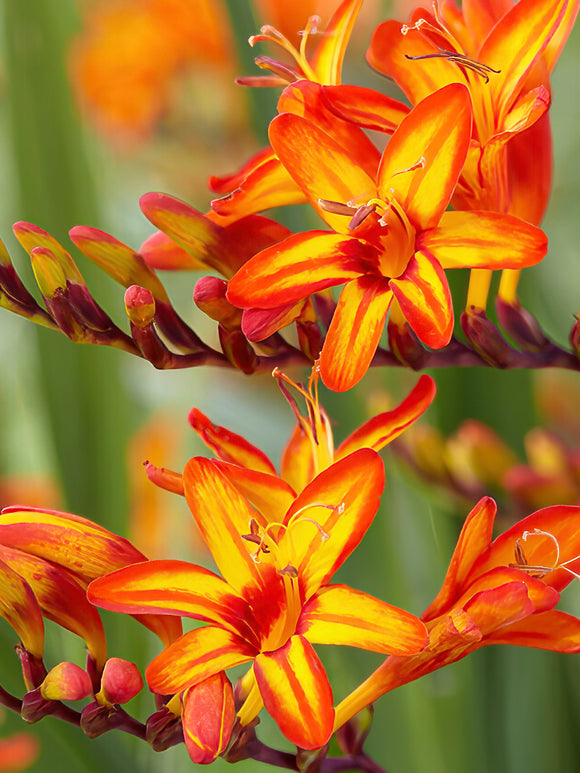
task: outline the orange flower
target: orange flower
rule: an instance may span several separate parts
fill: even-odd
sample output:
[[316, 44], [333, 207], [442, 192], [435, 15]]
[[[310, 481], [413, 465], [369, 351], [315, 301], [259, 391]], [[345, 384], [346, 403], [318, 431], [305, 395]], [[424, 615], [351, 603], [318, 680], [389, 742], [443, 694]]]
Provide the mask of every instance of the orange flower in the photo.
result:
[[[377, 349], [391, 302], [395, 297], [402, 314], [422, 342], [433, 348], [445, 347], [452, 335], [454, 318], [449, 288], [443, 269], [466, 267], [519, 267], [536, 263], [546, 254], [546, 239], [542, 231], [513, 217], [485, 212], [445, 212], [464, 164], [471, 137], [471, 104], [466, 87], [454, 83], [425, 98], [403, 119], [383, 153], [376, 174], [370, 174], [359, 161], [356, 147], [347, 147], [311, 121], [289, 112], [272, 120], [270, 138], [277, 155], [317, 211], [335, 231], [316, 231], [298, 234], [253, 256], [229, 282], [228, 299], [243, 309], [273, 309], [329, 287], [346, 282], [321, 352], [320, 368], [323, 381], [329, 388], [343, 392], [363, 378]], [[262, 333], [251, 328], [251, 319], [246, 313], [242, 328], [250, 341]]]
[[183, 70], [197, 63], [216, 68], [234, 70], [231, 33], [223, 5], [215, 0], [146, 0], [118, 0], [111, 2], [87, 3], [84, 30], [71, 51], [71, 75], [81, 98], [94, 113], [100, 124], [107, 130], [146, 136], [152, 131], [160, 116], [167, 110], [176, 79]]
[[[474, 0], [463, 3], [461, 10], [450, 0], [439, 3], [434, 0], [432, 14], [421, 8], [415, 10], [409, 25], [391, 20], [378, 26], [367, 54], [368, 62], [380, 72], [395, 79], [412, 103], [416, 103], [438, 88], [451, 83], [463, 83], [470, 91], [474, 115], [472, 143], [453, 200], [455, 207], [462, 209], [481, 209], [513, 214], [535, 224], [540, 223], [548, 201], [552, 172], [552, 139], [547, 111], [551, 100], [549, 77], [576, 18], [580, 4], [577, 0], [523, 0], [493, 5]], [[490, 271], [475, 271], [471, 278], [467, 304], [467, 312], [485, 308], [491, 277]], [[498, 295], [507, 303], [519, 307], [516, 296], [519, 271], [504, 271]]]
[[491, 542], [496, 506], [491, 498], [483, 498], [470, 513], [462, 530], [441, 591], [422, 617], [428, 628], [430, 640], [424, 651], [408, 658], [390, 657], [360, 686], [336, 708], [336, 726], [343, 724], [359, 710], [392, 689], [458, 660], [475, 650], [489, 644], [510, 644], [570, 653], [580, 651], [580, 619], [554, 609], [558, 602], [561, 590], [580, 574], [580, 507], [556, 506], [540, 510], [517, 523]]
[[[387, 651], [407, 655], [420, 651], [426, 642], [424, 626], [412, 615], [347, 586], [329, 584], [330, 578], [359, 543], [373, 519], [384, 483], [384, 470], [379, 456], [370, 449], [359, 450], [325, 469], [294, 499], [285, 513], [266, 518], [236, 490], [218, 465], [204, 458], [190, 459], [184, 471], [185, 494], [193, 515], [223, 577], [197, 566], [178, 561], [156, 561], [133, 565], [93, 582], [87, 591], [91, 602], [111, 610], [134, 614], [150, 612], [191, 617], [209, 624], [184, 634], [151, 662], [145, 675], [152, 691], [165, 695], [181, 693], [240, 663], [254, 663], [245, 684], [247, 698], [237, 714], [242, 725], [250, 724], [264, 705], [289, 740], [302, 748], [313, 749], [325, 745], [332, 732], [334, 717], [332, 692], [328, 678], [311, 644], [342, 644], [382, 652]], [[221, 730], [207, 736], [221, 736], [224, 701], [212, 697], [211, 704], [220, 708], [207, 722], [214, 722]], [[185, 733], [197, 738], [198, 728], [185, 726]]]
[[463, 3], [460, 11], [452, 0], [433, 4], [433, 15], [422, 8], [415, 9], [409, 26], [392, 20], [385, 22], [377, 28], [367, 55], [369, 63], [380, 72], [394, 78], [414, 105], [437, 89], [451, 83], [462, 83], [469, 89], [473, 105], [473, 142], [453, 201], [460, 209], [484, 209], [515, 214], [533, 223], [539, 223], [547, 202], [551, 176], [551, 136], [547, 119], [527, 133], [546, 112], [550, 103], [549, 75], [574, 23], [580, 4], [577, 0], [528, 0], [492, 6], [473, 0]]

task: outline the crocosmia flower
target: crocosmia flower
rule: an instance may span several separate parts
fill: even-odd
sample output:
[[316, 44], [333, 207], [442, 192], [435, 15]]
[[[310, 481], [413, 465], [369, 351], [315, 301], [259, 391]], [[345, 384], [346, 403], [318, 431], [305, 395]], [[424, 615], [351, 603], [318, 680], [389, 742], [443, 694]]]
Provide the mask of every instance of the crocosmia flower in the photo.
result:
[[[425, 98], [402, 120], [381, 157], [375, 178], [357, 163], [357, 147], [347, 147], [306, 118], [286, 112], [271, 122], [270, 139], [278, 157], [332, 231], [314, 231], [297, 234], [251, 258], [230, 281], [228, 295], [230, 302], [243, 309], [273, 309], [329, 287], [345, 283], [321, 352], [320, 369], [322, 379], [329, 388], [339, 391], [347, 390], [363, 377], [378, 346], [392, 301], [425, 346], [442, 349], [451, 339], [454, 319], [450, 293], [444, 268], [517, 268], [537, 263], [545, 254], [547, 246], [544, 232], [514, 217], [488, 212], [445, 212], [469, 150], [472, 127], [472, 110], [468, 89], [461, 84], [452, 84]], [[250, 341], [260, 335], [252, 327], [252, 315], [245, 315], [242, 327]]]
[[[250, 724], [264, 705], [288, 739], [301, 748], [316, 749], [327, 743], [334, 725], [333, 693], [323, 666], [312, 644], [341, 644], [404, 656], [419, 652], [426, 644], [425, 626], [413, 615], [345, 585], [330, 584], [330, 578], [358, 544], [373, 519], [384, 483], [384, 470], [379, 455], [370, 449], [362, 449], [340, 460], [319, 474], [293, 502], [282, 518], [269, 520], [247, 502], [213, 461], [198, 457], [189, 461], [184, 472], [185, 496], [203, 537], [211, 551], [221, 575], [183, 561], [153, 561], [126, 568], [93, 582], [88, 591], [91, 602], [114, 611], [134, 613], [153, 612], [191, 617], [208, 624], [184, 634], [152, 661], [145, 675], [152, 691], [165, 695], [182, 693], [235, 665], [252, 663], [244, 684], [246, 698], [237, 715], [242, 725]], [[186, 713], [184, 733], [198, 738], [198, 727], [188, 727]], [[213, 719], [222, 728], [221, 708]], [[211, 705], [225, 706], [214, 694]]]
[[429, 644], [422, 652], [407, 659], [391, 656], [337, 708], [337, 726], [380, 695], [421, 676], [458, 660], [475, 650], [489, 644], [511, 644], [569, 653], [580, 652], [580, 619], [556, 609], [562, 589], [580, 575], [580, 508], [572, 506], [553, 506], [538, 511], [523, 519], [492, 541], [492, 532], [496, 511], [495, 501], [485, 496], [474, 508], [466, 519], [441, 590], [422, 617], [429, 631]]

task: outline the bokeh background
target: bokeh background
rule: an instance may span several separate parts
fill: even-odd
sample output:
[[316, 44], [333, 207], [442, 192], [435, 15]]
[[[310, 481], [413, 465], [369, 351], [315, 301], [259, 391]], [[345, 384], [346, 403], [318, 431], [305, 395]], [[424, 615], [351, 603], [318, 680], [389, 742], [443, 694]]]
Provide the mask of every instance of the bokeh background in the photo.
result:
[[[231, 172], [263, 144], [277, 94], [234, 86], [235, 75], [256, 73], [247, 38], [268, 21], [292, 36], [315, 10], [326, 20], [337, 0], [57, 0], [1, 0], [0, 11], [0, 234], [28, 288], [35, 288], [30, 265], [11, 232], [12, 222], [25, 219], [49, 231], [70, 248], [94, 296], [118, 324], [124, 325], [123, 290], [96, 269], [68, 243], [67, 232], [76, 223], [101, 228], [135, 248], [154, 230], [137, 207], [140, 194], [155, 190], [170, 192], [204, 211], [210, 200], [206, 177]], [[78, 345], [2, 310], [0, 314], [0, 504], [26, 502], [78, 512], [129, 538], [148, 555], [206, 561], [184, 502], [149, 485], [141, 468], [144, 459], [179, 470], [192, 454], [206, 453], [186, 424], [187, 411], [195, 405], [219, 423], [245, 436], [277, 460], [294, 424], [291, 412], [268, 374], [249, 378], [224, 370], [157, 372], [148, 364], [114, 350]], [[574, 771], [580, 768], [580, 663], [576, 657], [507, 648], [490, 648], [380, 699], [367, 751], [392, 773], [464, 773]], [[439, 589], [460, 525], [475, 500], [425, 485], [391, 450], [386, 450], [387, 486], [381, 510], [361, 547], [341, 571], [339, 579], [420, 614]], [[553, 76], [554, 187], [545, 225], [551, 248], [543, 264], [524, 273], [520, 297], [557, 341], [564, 343], [579, 307], [580, 33], [574, 30]], [[446, 434], [454, 433], [467, 417], [489, 423], [523, 460], [525, 433], [546, 420], [535, 397], [540, 389], [544, 405], [558, 399], [565, 387], [538, 374], [480, 369], [435, 372], [439, 395], [425, 419]], [[91, 741], [76, 729], [48, 717], [32, 728], [6, 711], [0, 717], [0, 738], [26, 731], [40, 742], [38, 758], [28, 769], [35, 773], [109, 771], [186, 771], [192, 767], [183, 745], [158, 755], [139, 740], [115, 732]], [[321, 394], [339, 441], [364, 420], [405, 395], [418, 376], [398, 369], [375, 369], [348, 395]], [[405, 19], [409, 6], [366, 0], [347, 57], [344, 80], [396, 92], [364, 65], [364, 53], [374, 25], [390, 16]], [[112, 654], [134, 660], [142, 669], [160, 646], [136, 622], [104, 614]], [[320, 648], [338, 697], [346, 694], [380, 662], [380, 657], [336, 648]], [[196, 276], [183, 273], [162, 277], [179, 312], [210, 342], [216, 331], [195, 309], [191, 295]], [[13, 631], [0, 619], [0, 684], [17, 694], [23, 692]], [[67, 658], [83, 664], [82, 644], [49, 624], [47, 664]], [[278, 215], [291, 227], [304, 230], [312, 225], [307, 211], [291, 207]], [[580, 375], [574, 372], [565, 384], [572, 394], [564, 408], [573, 426]], [[128, 707], [142, 720], [154, 709], [145, 692]], [[573, 583], [563, 600], [567, 609], [580, 613], [580, 585]], [[459, 271], [453, 279], [460, 309], [467, 278]], [[285, 745], [267, 720], [263, 738], [275, 745]], [[239, 772], [259, 770], [259, 762], [240, 763]], [[517, 515], [506, 499], [502, 523]], [[443, 451], [435, 445], [430, 452], [436, 467]], [[308, 374], [294, 369], [289, 375], [304, 379]]]

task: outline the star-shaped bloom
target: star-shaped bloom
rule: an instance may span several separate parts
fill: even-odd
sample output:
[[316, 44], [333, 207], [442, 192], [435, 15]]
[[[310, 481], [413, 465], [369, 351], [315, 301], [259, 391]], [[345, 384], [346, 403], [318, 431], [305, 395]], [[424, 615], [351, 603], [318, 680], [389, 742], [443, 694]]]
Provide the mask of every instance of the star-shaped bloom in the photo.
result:
[[[356, 147], [347, 146], [306, 118], [286, 112], [272, 120], [269, 138], [280, 160], [333, 231], [315, 231], [297, 234], [249, 259], [229, 282], [228, 297], [233, 304], [246, 310], [275, 308], [333, 286], [345, 283], [321, 352], [320, 367], [322, 379], [329, 388], [339, 391], [348, 390], [364, 376], [378, 346], [393, 297], [402, 314], [423, 344], [438, 349], [450, 342], [454, 320], [450, 292], [444, 268], [518, 268], [536, 263], [546, 254], [547, 240], [542, 231], [514, 217], [488, 212], [446, 212], [470, 146], [472, 114], [469, 92], [464, 85], [452, 84], [423, 99], [400, 123], [381, 157], [376, 173], [370, 174], [358, 161]], [[252, 328], [252, 317], [246, 313], [242, 327], [250, 341], [261, 334]]]
[[[165, 695], [181, 693], [240, 663], [253, 663], [245, 683], [246, 699], [237, 716], [244, 726], [265, 706], [288, 738], [302, 748], [317, 749], [328, 741], [335, 721], [331, 686], [312, 644], [344, 644], [374, 651], [411, 655], [426, 646], [425, 627], [413, 615], [345, 585], [330, 585], [330, 578], [358, 544], [373, 519], [384, 483], [384, 469], [379, 456], [371, 449], [362, 449], [329, 466], [301, 492], [281, 519], [267, 519], [246, 500], [212, 461], [200, 457], [189, 460], [184, 472], [185, 493], [190, 509], [222, 575], [182, 561], [153, 561], [128, 567], [91, 583], [87, 597], [98, 606], [121, 612], [181, 615], [208, 623], [183, 635], [153, 660], [145, 675], [152, 691]], [[221, 728], [221, 716], [213, 719]]]
[[441, 590], [422, 617], [429, 631], [429, 644], [422, 652], [409, 658], [390, 657], [360, 686], [337, 707], [336, 725], [340, 726], [358, 711], [384, 693], [462, 658], [471, 652], [489, 644], [510, 644], [571, 653], [580, 651], [580, 619], [555, 609], [562, 589], [580, 574], [580, 508], [573, 506], [553, 506], [538, 511], [523, 519], [492, 541], [492, 532], [496, 510], [495, 502], [487, 496], [479, 502], [466, 519]]
[[550, 188], [552, 167], [551, 136], [547, 112], [551, 100], [549, 76], [573, 25], [580, 6], [579, 0], [527, 0], [491, 5], [472, 0], [462, 3], [461, 10], [450, 0], [434, 4], [432, 13], [420, 7], [414, 11], [408, 25], [392, 20], [382, 23], [376, 30], [367, 55], [368, 62], [380, 72], [394, 79], [414, 105], [439, 88], [451, 83], [462, 83], [470, 90], [474, 113], [473, 142], [453, 201], [460, 209], [488, 209], [517, 215], [533, 223], [539, 223], [547, 203]]

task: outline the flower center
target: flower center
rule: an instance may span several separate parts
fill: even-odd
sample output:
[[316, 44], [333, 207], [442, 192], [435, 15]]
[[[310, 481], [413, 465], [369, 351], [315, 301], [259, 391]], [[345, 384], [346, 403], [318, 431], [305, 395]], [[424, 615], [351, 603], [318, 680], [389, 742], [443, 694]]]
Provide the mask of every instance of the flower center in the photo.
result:
[[[278, 619], [262, 645], [262, 651], [274, 650], [284, 645], [295, 632], [303, 602], [299, 580], [300, 567], [308, 556], [330, 537], [317, 520], [304, 515], [307, 510], [323, 508], [334, 511], [338, 508], [320, 503], [311, 503], [295, 512], [287, 523], [271, 523], [262, 528], [256, 520], [250, 520], [250, 533], [242, 535], [243, 539], [256, 546], [251, 555], [256, 563], [268, 563], [273, 565], [282, 579], [286, 604], [284, 612]], [[313, 528], [318, 532], [319, 539], [314, 540], [304, 532], [305, 528], [309, 530]]]

